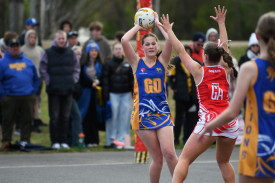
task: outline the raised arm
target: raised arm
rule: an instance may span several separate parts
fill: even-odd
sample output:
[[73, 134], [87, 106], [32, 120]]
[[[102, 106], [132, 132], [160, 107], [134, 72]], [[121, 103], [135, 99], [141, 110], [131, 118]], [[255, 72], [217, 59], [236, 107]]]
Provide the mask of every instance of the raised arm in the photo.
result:
[[163, 14], [161, 18], [162, 24], [163, 25], [161, 25], [164, 31], [167, 32], [168, 37], [170, 42], [178, 55], [185, 66], [191, 73], [195, 79], [196, 82], [196, 78], [200, 78], [201, 74], [201, 65], [192, 59], [186, 51], [183, 45], [182, 44], [177, 38], [174, 33], [172, 29], [172, 26], [169, 21], [169, 17], [170, 16], [166, 15], [166, 18]]
[[155, 19], [155, 26], [160, 30], [162, 34], [165, 39], [165, 43], [163, 48], [162, 51], [161, 55], [159, 56], [161, 61], [165, 63], [162, 64], [165, 64], [167, 66], [170, 60], [171, 55], [172, 51], [172, 46], [169, 40], [169, 38], [167, 32], [165, 32], [161, 25], [161, 23], [159, 21], [159, 17], [157, 13], [156, 12], [154, 13]]
[[125, 34], [122, 38], [121, 41], [123, 48], [125, 54], [133, 70], [133, 72], [135, 72], [137, 67], [138, 57], [131, 44], [130, 45], [130, 41], [135, 34], [139, 31], [141, 27], [137, 24], [135, 24], [133, 28], [132, 28], [127, 32]]
[[[217, 9], [215, 6], [216, 17], [210, 16], [210, 17], [218, 23], [219, 28], [220, 40], [220, 44], [224, 49], [227, 53], [229, 53], [228, 44], [228, 38], [225, 24], [225, 20], [227, 11], [223, 5], [223, 8], [221, 9], [219, 4]], [[229, 68], [227, 64], [227, 63], [224, 62], [222, 58], [221, 64], [223, 67], [228, 68]]]

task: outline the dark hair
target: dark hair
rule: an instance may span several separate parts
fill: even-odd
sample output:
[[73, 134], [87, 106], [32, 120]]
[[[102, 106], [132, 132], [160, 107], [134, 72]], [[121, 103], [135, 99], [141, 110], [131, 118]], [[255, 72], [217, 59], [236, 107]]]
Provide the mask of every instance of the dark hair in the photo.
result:
[[[89, 65], [89, 60], [90, 58], [89, 53], [87, 53], [84, 58], [81, 62], [81, 66], [85, 65]], [[98, 54], [95, 61], [98, 62], [100, 62], [102, 64], [103, 63], [100, 55], [100, 53], [98, 50]]]
[[72, 23], [70, 21], [66, 20], [65, 20], [61, 22], [60, 26], [60, 30], [63, 30], [63, 28], [65, 24], [69, 24], [71, 30], [72, 28]]
[[220, 60], [222, 55], [224, 62], [226, 62], [228, 66], [228, 67], [233, 69], [235, 79], [238, 75], [238, 73], [234, 66], [232, 59], [232, 57], [225, 51], [223, 47], [217, 47], [217, 44], [213, 42], [207, 42], [205, 45], [204, 49], [204, 53], [208, 55], [209, 61], [210, 62], [214, 64], [218, 63]]
[[190, 46], [188, 45], [184, 45], [185, 50], [189, 50], [192, 55], [192, 50]]
[[275, 69], [275, 13], [273, 10], [272, 12], [266, 13], [260, 17], [260, 18], [257, 24], [256, 31], [264, 41], [267, 45], [267, 50], [269, 57], [269, 62], [270, 62], [272, 67]]
[[118, 39], [120, 43], [121, 41], [121, 40], [125, 33], [124, 31], [119, 31], [115, 33], [115, 39]]

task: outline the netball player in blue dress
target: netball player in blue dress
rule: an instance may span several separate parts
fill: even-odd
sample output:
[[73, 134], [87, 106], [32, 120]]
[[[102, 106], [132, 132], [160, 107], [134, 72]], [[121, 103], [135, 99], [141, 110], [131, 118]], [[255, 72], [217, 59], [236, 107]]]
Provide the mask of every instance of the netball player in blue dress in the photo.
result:
[[171, 57], [172, 47], [168, 39], [168, 37], [160, 25], [158, 16], [155, 12], [155, 25], [162, 33], [165, 39], [165, 43], [162, 52], [158, 53], [159, 46], [158, 39], [154, 34], [150, 33], [143, 36], [142, 41], [142, 45], [145, 57], [140, 59], [129, 42], [138, 31], [142, 31], [142, 28], [136, 24], [122, 37], [122, 43], [125, 54], [132, 68], [134, 75], [133, 107], [131, 119], [132, 128], [137, 132], [152, 157], [152, 160], [149, 171], [151, 183], [159, 182], [161, 172], [163, 164], [163, 157], [165, 158], [171, 174], [172, 175], [177, 162], [177, 157], [175, 151], [173, 137], [173, 121], [168, 104], [166, 95], [165, 80], [167, 73], [167, 67]]
[[258, 59], [247, 62], [241, 66], [236, 88], [230, 105], [222, 114], [206, 125], [202, 134], [211, 133], [214, 128], [225, 124], [235, 118], [239, 113], [246, 96], [246, 108], [245, 127], [243, 141], [241, 145], [239, 159], [239, 182], [244, 183], [270, 183], [275, 181], [275, 11], [262, 15], [259, 20], [255, 31], [257, 39], [258, 39], [261, 52]]

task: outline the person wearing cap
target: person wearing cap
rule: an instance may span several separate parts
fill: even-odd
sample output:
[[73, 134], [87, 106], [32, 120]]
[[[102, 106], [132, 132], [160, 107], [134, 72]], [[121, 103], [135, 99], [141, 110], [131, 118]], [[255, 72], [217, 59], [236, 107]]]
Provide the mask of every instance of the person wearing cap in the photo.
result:
[[98, 132], [99, 128], [99, 118], [98, 114], [100, 114], [96, 111], [98, 104], [96, 93], [99, 85], [101, 85], [102, 71], [102, 62], [100, 54], [100, 49], [97, 43], [93, 42], [87, 45], [86, 50], [86, 56], [81, 63], [80, 84], [82, 87], [82, 94], [78, 100], [78, 104], [82, 119], [83, 129], [85, 136], [84, 141], [87, 147], [95, 147], [99, 145], [99, 136]]
[[103, 29], [103, 25], [101, 22], [97, 21], [91, 23], [89, 28], [90, 30], [91, 36], [89, 40], [84, 43], [84, 46], [82, 51], [85, 55], [85, 49], [88, 44], [92, 42], [96, 42], [98, 45], [100, 49], [100, 55], [102, 59], [103, 64], [107, 62], [110, 58], [111, 60], [112, 54], [111, 49], [108, 41], [102, 34]]
[[199, 32], [195, 32], [197, 33], [194, 33], [192, 40], [193, 43], [189, 45], [192, 49], [192, 55], [191, 57], [201, 62], [202, 64], [203, 62], [203, 46], [205, 41], [205, 37], [203, 33]]
[[[36, 20], [36, 19], [31, 17], [29, 18], [25, 21], [25, 29], [20, 36], [19, 39], [21, 45], [22, 47], [25, 43], [25, 35], [27, 31], [33, 29], [31, 30], [36, 30], [36, 28], [39, 24]], [[38, 35], [38, 45], [42, 47], [42, 43], [40, 38], [39, 37]]]
[[[22, 47], [22, 49], [21, 49], [25, 56], [31, 59], [37, 69], [38, 75], [40, 78], [39, 70], [39, 63], [43, 52], [43, 48], [36, 44], [38, 43], [37, 34], [34, 29], [31, 29], [27, 31], [25, 35], [25, 43]], [[43, 126], [47, 125], [43, 123], [39, 117], [39, 110], [40, 108], [39, 103], [42, 87], [42, 80], [40, 79], [40, 82], [38, 95], [35, 96], [34, 116], [33, 131], [34, 132], [42, 133], [41, 132], [41, 130], [39, 128], [40, 125], [45, 125]]]
[[73, 48], [73, 47], [78, 45], [79, 47], [80, 43], [78, 41], [78, 32], [76, 31], [72, 31], [68, 33], [67, 36], [69, 47], [69, 48]]
[[250, 60], [254, 60], [260, 56], [260, 49], [258, 41], [256, 37], [256, 34], [254, 33], [252, 33], [249, 39], [248, 47], [245, 54], [240, 57], [239, 63], [239, 67], [244, 63]]
[[2, 107], [3, 120], [2, 125], [2, 143], [1, 150], [9, 150], [11, 144], [13, 127], [16, 120], [17, 115], [14, 115], [18, 113], [20, 117], [20, 121], [21, 133], [20, 140], [26, 142], [30, 142], [31, 132], [33, 120], [34, 101], [35, 99], [34, 94], [38, 94], [39, 81], [37, 73], [35, 66], [31, 60], [25, 56], [21, 50], [20, 43], [19, 39], [15, 38], [11, 38], [8, 42], [7, 46], [7, 50], [4, 56], [0, 61], [0, 95]]
[[69, 126], [69, 118], [71, 109], [73, 92], [74, 91], [75, 83], [77, 83], [79, 78], [80, 68], [79, 61], [77, 56], [71, 48], [66, 47], [67, 37], [66, 33], [60, 30], [56, 32], [56, 33], [51, 47], [45, 50], [41, 57], [39, 70], [41, 78], [45, 80], [46, 87], [46, 91], [48, 95], [49, 112], [50, 120], [50, 137], [52, 145], [52, 148], [57, 149], [63, 148], [68, 149], [69, 147], [67, 143], [68, 139], [67, 138]]
[[206, 33], [206, 41], [218, 42], [217, 41], [219, 37], [218, 32], [215, 28], [214, 28], [209, 28]]

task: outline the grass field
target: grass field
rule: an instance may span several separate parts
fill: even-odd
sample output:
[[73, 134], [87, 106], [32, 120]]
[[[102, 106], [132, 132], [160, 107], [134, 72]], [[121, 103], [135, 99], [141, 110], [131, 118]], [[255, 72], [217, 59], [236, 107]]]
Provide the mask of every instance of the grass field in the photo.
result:
[[[42, 131], [42, 133], [32, 133], [31, 139], [31, 143], [36, 144], [47, 146], [51, 146], [51, 144], [49, 136], [49, 126], [45, 126], [47, 127], [41, 127]], [[48, 124], [49, 123], [48, 106], [47, 99], [47, 95], [45, 91], [45, 87], [43, 87], [42, 95], [41, 108], [41, 117], [42, 121]], [[239, 60], [240, 56], [245, 53], [246, 47], [247, 44], [235, 44], [231, 46], [232, 55], [238, 60]], [[104, 150], [103, 146], [105, 145], [105, 132], [101, 131], [100, 132], [100, 145], [98, 148], [88, 149], [84, 151], [97, 150]], [[173, 98], [172, 100], [173, 92], [169, 87], [169, 92], [168, 100], [171, 111], [173, 116], [175, 115], [175, 106]], [[13, 136], [13, 143], [17, 140], [21, 139], [17, 136]], [[75, 148], [70, 150], [64, 150], [67, 151], [79, 151], [77, 150], [79, 149]], [[133, 146], [133, 138], [134, 134], [131, 130], [132, 144]], [[176, 147], [177, 148], [182, 148], [183, 146], [182, 144]], [[63, 149], [62, 152], [64, 151]]]

